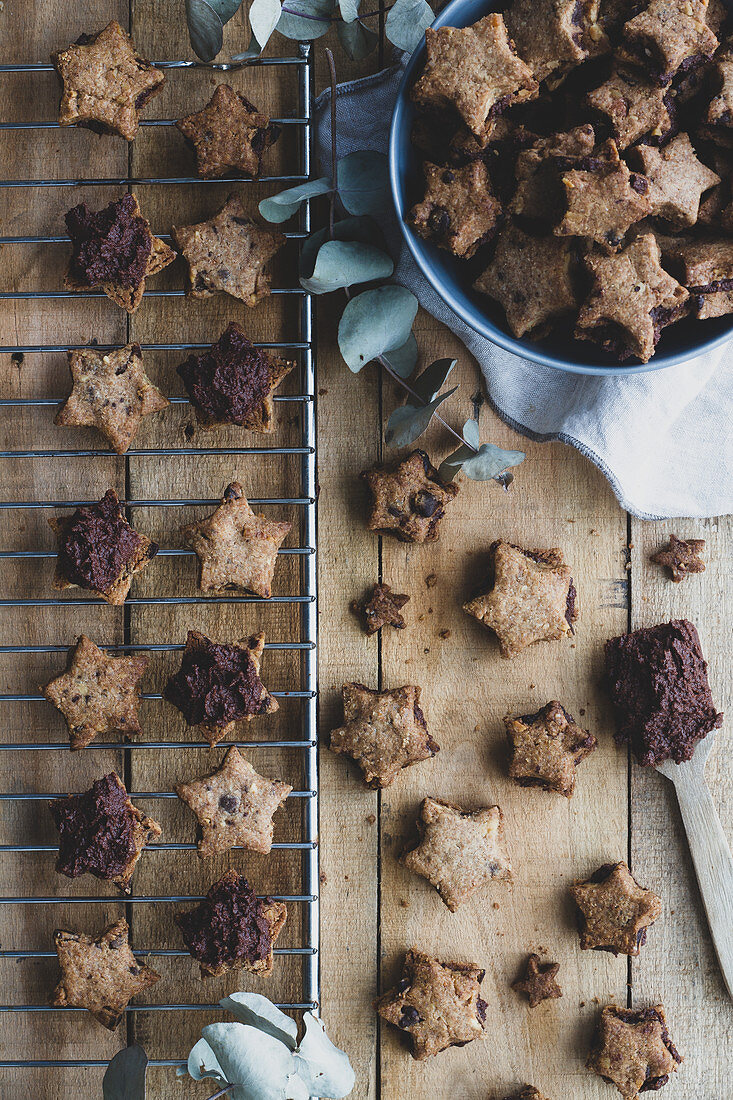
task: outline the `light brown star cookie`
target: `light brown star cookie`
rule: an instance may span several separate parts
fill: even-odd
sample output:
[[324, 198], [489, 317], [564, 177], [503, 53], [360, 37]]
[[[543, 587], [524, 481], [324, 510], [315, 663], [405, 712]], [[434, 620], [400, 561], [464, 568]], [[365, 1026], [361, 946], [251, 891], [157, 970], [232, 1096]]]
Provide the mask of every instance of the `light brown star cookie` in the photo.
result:
[[219, 213], [207, 221], [193, 225], [172, 228], [172, 235], [189, 267], [189, 296], [193, 298], [208, 298], [218, 291], [223, 291], [251, 306], [270, 294], [270, 275], [266, 268], [269, 261], [285, 243], [285, 237], [261, 227], [246, 212], [238, 196], [231, 195]]
[[417, 825], [420, 837], [418, 846], [404, 855], [402, 861], [407, 869], [424, 877], [437, 889], [448, 908], [454, 912], [480, 888], [492, 881], [511, 877], [511, 864], [501, 847], [502, 815], [498, 806], [487, 807], [474, 811], [465, 811], [453, 804], [427, 797], [422, 803]]
[[69, 653], [66, 671], [42, 688], [46, 699], [61, 711], [68, 724], [71, 750], [83, 749], [100, 733], [115, 732], [127, 736], [141, 733], [137, 710], [140, 699], [138, 684], [148, 665], [149, 657], [142, 655], [111, 657], [98, 648], [87, 636], [81, 635]]
[[661, 138], [671, 130], [673, 124], [669, 109], [671, 98], [666, 90], [644, 79], [642, 74], [614, 70], [610, 77], [586, 96], [586, 104], [610, 123], [617, 146], [622, 151], [647, 134], [657, 139]]
[[725, 238], [701, 239], [682, 238], [666, 238], [664, 242], [664, 259], [669, 268], [690, 291], [690, 306], [693, 313], [699, 320], [724, 315], [733, 311], [733, 242]]
[[110, 924], [96, 939], [81, 933], [57, 929], [54, 933], [54, 942], [62, 975], [48, 1002], [55, 1007], [74, 1007], [86, 1009], [105, 1027], [113, 1031], [123, 1018], [129, 1001], [147, 988], [160, 980], [161, 975], [136, 959], [129, 945], [129, 926], [123, 917]]
[[649, 1008], [638, 1010], [626, 1009], [611, 1005], [603, 1008], [586, 1066], [618, 1088], [624, 1100], [637, 1100], [640, 1092], [655, 1091], [668, 1083], [671, 1074], [675, 1072], [683, 1060], [669, 1037], [663, 1005], [659, 1004]]
[[683, 229], [696, 224], [702, 195], [707, 191], [721, 182], [720, 177], [704, 165], [696, 156], [688, 135], [682, 132], [660, 148], [642, 144], [633, 150], [634, 164], [645, 176], [648, 181], [648, 196], [651, 202], [651, 215], [663, 219], [676, 229]]
[[423, 166], [425, 178], [425, 192], [423, 200], [411, 209], [408, 220], [419, 235], [460, 258], [469, 259], [491, 237], [495, 230], [501, 213], [501, 206], [493, 194], [486, 165], [480, 160], [474, 160], [463, 167], [443, 167], [426, 161]]
[[709, 82], [714, 93], [709, 103], [701, 132], [704, 137], [719, 142], [724, 146], [729, 146], [733, 141], [733, 47], [729, 46], [718, 51], [713, 64]]
[[412, 100], [425, 107], [451, 108], [459, 114], [473, 133], [481, 137], [493, 116], [513, 105], [536, 95], [538, 86], [529, 68], [516, 54], [501, 15], [491, 13], [467, 28], [442, 27], [436, 30], [428, 27], [425, 35], [427, 59], [424, 71], [412, 89]]
[[[517, 186], [509, 205], [511, 212], [544, 230], [556, 220], [558, 204], [563, 199], [559, 175], [560, 171], [594, 162], [595, 134], [593, 127], [587, 122], [570, 130], [532, 139], [530, 145], [520, 150], [516, 158], [515, 171]], [[532, 249], [543, 242], [530, 239], [527, 247]]]
[[583, 7], [574, 0], [513, 0], [505, 14], [507, 29], [518, 53], [530, 68], [536, 80], [540, 82], [560, 68], [569, 69], [583, 61], [588, 56], [583, 44], [584, 24]]
[[616, 54], [621, 61], [637, 65], [660, 85], [667, 85], [679, 70], [692, 68], [713, 55], [718, 46], [718, 40], [707, 22], [708, 0], [651, 0], [644, 10], [624, 24], [622, 31], [623, 41]]
[[705, 547], [705, 540], [697, 539], [681, 540], [671, 533], [668, 546], [652, 555], [651, 560], [669, 569], [673, 583], [679, 583], [690, 574], [705, 572], [705, 565], [700, 556]]
[[445, 511], [445, 507], [459, 492], [459, 487], [452, 483], [443, 482], [424, 451], [416, 450], [396, 464], [375, 467], [361, 472], [360, 477], [368, 484], [372, 497], [372, 506], [367, 525], [370, 530], [392, 535], [401, 541], [417, 543], [432, 542], [438, 539], [438, 528]]
[[597, 744], [596, 737], [578, 726], [572, 716], [556, 701], [551, 701], [537, 713], [514, 718], [510, 716], [503, 717], [512, 754], [508, 774], [520, 786], [536, 786], [546, 790], [553, 790], [569, 798], [574, 792], [577, 765], [593, 751]]
[[101, 352], [91, 348], [76, 349], [68, 353], [69, 365], [72, 381], [72, 392], [53, 420], [56, 425], [70, 427], [74, 426], [95, 427], [106, 437], [118, 454], [124, 454], [130, 446], [144, 417], [167, 408], [170, 403], [152, 383], [142, 367], [142, 353], [139, 345], [133, 344], [108, 352]]
[[542, 963], [540, 957], [532, 952], [527, 958], [524, 975], [512, 983], [512, 989], [525, 995], [528, 1000], [530, 1009], [536, 1007], [543, 1001], [547, 999], [555, 999], [562, 996], [562, 991], [555, 979], [559, 970], [559, 963]]
[[221, 766], [215, 772], [175, 787], [176, 792], [195, 814], [202, 831], [202, 837], [198, 845], [199, 856], [206, 857], [217, 855], [236, 846], [264, 854], [271, 852], [273, 837], [273, 815], [285, 802], [292, 789], [288, 783], [270, 780], [258, 774], [234, 745], [228, 751]]
[[200, 567], [200, 587], [203, 592], [221, 592], [233, 588], [252, 592], [264, 598], [271, 598], [271, 587], [279, 548], [292, 527], [291, 522], [267, 520], [265, 516], [253, 512], [239, 483], [235, 481], [225, 488], [221, 505], [206, 519], [181, 528], [181, 537], [198, 555]]
[[352, 757], [362, 770], [365, 782], [371, 787], [382, 788], [389, 786], [403, 769], [432, 757], [439, 751], [439, 747], [429, 735], [423, 713], [419, 706], [420, 688], [409, 685], [390, 691], [381, 692], [370, 689], [359, 683], [346, 683], [342, 689], [344, 716], [344, 725], [331, 731], [330, 748], [337, 753], [344, 753]]
[[51, 59], [63, 83], [63, 89], [59, 112], [60, 126], [82, 125], [101, 133], [116, 133], [130, 141], [136, 136], [139, 124], [139, 110], [162, 89], [164, 74], [139, 55], [134, 48], [130, 37], [114, 19], [95, 36], [83, 35], [65, 50], [52, 54]]
[[656, 894], [639, 886], [624, 862], [602, 865], [587, 881], [577, 882], [569, 890], [580, 912], [580, 936], [582, 949], [608, 950], [615, 955], [621, 953], [636, 957], [646, 941], [647, 929], [662, 913], [662, 902]]
[[489, 590], [464, 605], [464, 610], [496, 633], [499, 640], [501, 656], [507, 658], [514, 657], [529, 645], [541, 641], [558, 639], [573, 634], [573, 624], [578, 618], [577, 595], [570, 571], [559, 549], [528, 551], [499, 539], [490, 548], [492, 573]]
[[644, 176], [630, 171], [626, 163], [619, 158], [615, 142], [610, 138], [598, 152], [597, 162], [589, 168], [572, 168], [561, 175], [564, 211], [561, 219], [552, 231], [559, 236], [584, 237], [596, 242], [604, 251], [614, 252], [618, 250], [628, 229], [651, 212], [651, 201], [648, 194], [648, 184]]
[[386, 625], [390, 625], [398, 629], [403, 629], [406, 625], [401, 609], [411, 598], [407, 595], [393, 592], [388, 584], [379, 583], [374, 585], [369, 596], [362, 601], [351, 601], [351, 610], [361, 618], [364, 632], [368, 635], [373, 635]]
[[218, 85], [205, 109], [176, 121], [176, 127], [196, 150], [198, 174], [205, 178], [214, 178], [226, 175], [231, 169], [255, 178], [260, 175], [263, 154], [279, 137], [280, 130], [244, 96], [237, 93], [227, 84]]
[[485, 1036], [484, 1028], [487, 1005], [480, 996], [480, 985], [485, 975], [485, 970], [472, 964], [450, 963], [441, 962], [413, 948], [405, 956], [401, 980], [396, 987], [374, 1000], [375, 1011], [385, 1020], [405, 1032], [410, 1042], [412, 1057], [421, 1061], [452, 1046], [460, 1046]]
[[535, 1086], [526, 1085], [517, 1093], [515, 1093], [508, 1097], [505, 1097], [504, 1100], [549, 1100], [534, 1087]]

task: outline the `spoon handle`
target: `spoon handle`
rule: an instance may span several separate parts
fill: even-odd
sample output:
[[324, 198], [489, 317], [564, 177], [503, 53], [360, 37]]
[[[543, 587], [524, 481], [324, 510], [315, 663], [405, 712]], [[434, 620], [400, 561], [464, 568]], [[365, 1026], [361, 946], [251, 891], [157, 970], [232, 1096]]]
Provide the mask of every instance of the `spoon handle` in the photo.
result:
[[674, 784], [703, 903], [706, 911], [712, 939], [716, 950], [721, 970], [729, 994], [733, 999], [733, 858], [702, 769], [683, 765], [677, 769]]

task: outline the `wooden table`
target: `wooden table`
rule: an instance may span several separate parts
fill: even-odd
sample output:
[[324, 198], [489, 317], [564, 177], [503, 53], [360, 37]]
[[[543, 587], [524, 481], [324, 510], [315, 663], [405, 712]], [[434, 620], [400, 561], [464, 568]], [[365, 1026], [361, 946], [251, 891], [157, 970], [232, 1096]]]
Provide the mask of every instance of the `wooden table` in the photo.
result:
[[[510, 490], [464, 480], [438, 544], [415, 548], [377, 538], [364, 528], [365, 493], [357, 473], [383, 456], [382, 427], [400, 395], [371, 368], [354, 378], [341, 362], [333, 340], [340, 303], [323, 303], [319, 320], [320, 556], [320, 676], [322, 736], [340, 721], [340, 684], [347, 679], [385, 688], [420, 683], [429, 728], [442, 747], [437, 759], [412, 769], [382, 795], [365, 789], [353, 765], [324, 748], [321, 754], [322, 1010], [331, 1036], [349, 1052], [358, 1076], [354, 1100], [428, 1097], [494, 1100], [527, 1080], [555, 1100], [609, 1100], [616, 1094], [583, 1066], [600, 1003], [663, 1004], [685, 1062], [668, 1093], [678, 1100], [729, 1100], [733, 1042], [733, 1010], [718, 973], [671, 789], [658, 774], [640, 770], [614, 745], [608, 703], [599, 687], [603, 641], [628, 629], [684, 615], [699, 626], [719, 709], [733, 706], [733, 680], [729, 663], [731, 520], [641, 523], [622, 512], [603, 477], [571, 448], [520, 440], [481, 403], [477, 369], [456, 339], [421, 311], [416, 327], [422, 362], [455, 354], [460, 391], [444, 407], [455, 426], [478, 409], [482, 438], [528, 453]], [[494, 640], [460, 609], [481, 578], [487, 546], [498, 536], [532, 547], [560, 546], [574, 570], [582, 611], [574, 642], [537, 646], [512, 662], [501, 661]], [[281, 298], [249, 312], [221, 296], [204, 303], [146, 301], [129, 326], [109, 302], [23, 304], [2, 310], [2, 344], [101, 341], [213, 340], [229, 318], [244, 319], [253, 338], [274, 339], [287, 320]], [[487, 1039], [420, 1064], [410, 1060], [393, 1030], [378, 1025], [370, 1001], [397, 978], [405, 949], [414, 945], [445, 959], [472, 960], [486, 967]], [[507, 844], [515, 868], [513, 885], [498, 884], [452, 915], [424, 879], [408, 875], [396, 859], [422, 798], [429, 793], [468, 806], [497, 802], [504, 810]], [[239, 468], [215, 458], [171, 461], [94, 459], [53, 466], [39, 462], [3, 461], [0, 494], [4, 500], [92, 498], [111, 485], [138, 497], [216, 496]], [[666, 909], [637, 961], [580, 951], [566, 886], [604, 862], [627, 858], [639, 880], [661, 894]], [[580, 768], [577, 792], [571, 802], [507, 782], [501, 716], [534, 709], [557, 697], [599, 738], [599, 748]], [[0, 134], [7, 176], [128, 174], [127, 147], [80, 131]], [[113, 18], [130, 25], [123, 0], [100, 5], [44, 5], [43, 15], [7, 2], [0, 16], [4, 60], [44, 60], [50, 51]], [[87, 1016], [4, 1016], [1, 1048], [12, 1058], [109, 1058], [125, 1041], [124, 1029], [108, 1036]], [[228, 864], [244, 867], [257, 888], [285, 891], [299, 878], [291, 852], [266, 860], [222, 859], [202, 869], [193, 854], [161, 853], [141, 861], [136, 892], [204, 889]], [[294, 627], [286, 612], [272, 605], [253, 618], [234, 607], [179, 611], [131, 608], [132, 637], [178, 640], [189, 624], [223, 637], [262, 627], [273, 639]], [[123, 766], [120, 753], [99, 750], [75, 754], [4, 753], [2, 790], [80, 790], [105, 770]], [[1, 611], [4, 640], [68, 644], [83, 628], [109, 643], [122, 638], [123, 619], [110, 608], [88, 608], [70, 618], [54, 609]], [[143, 0], [134, 7], [133, 34], [141, 52], [158, 59], [190, 57], [179, 2]], [[26, 1094], [51, 1100], [99, 1094], [100, 1069], [0, 1071], [0, 1098]], [[60, 216], [78, 198], [70, 189], [2, 193], [2, 233], [58, 232]], [[379, 577], [409, 595], [408, 630], [365, 639], [347, 605]], [[212, 1013], [158, 1014], [132, 1014], [126, 1038], [139, 1040], [154, 1058], [178, 1057]], [[156, 227], [210, 215], [227, 188], [146, 187], [144, 211]], [[2, 355], [3, 392], [14, 397], [64, 392], [66, 366], [58, 354], [12, 362]], [[2, 948], [49, 945], [52, 927], [79, 915], [51, 905], [0, 912]], [[559, 960], [563, 998], [530, 1010], [509, 987], [529, 949]], [[186, 756], [132, 753], [131, 789], [156, 790], [210, 766], [204, 749]], [[706, 539], [707, 572], [673, 586], [648, 557], [672, 533]], [[86, 446], [90, 436], [68, 432], [61, 445], [48, 410], [2, 412], [4, 446]], [[168, 980], [150, 991], [150, 1002], [213, 1001], [242, 982], [200, 984], [187, 959], [154, 962]], [[132, 174], [178, 173], [191, 163], [175, 134], [145, 129], [131, 149]], [[52, 75], [3, 84], [3, 119], [52, 119], [57, 93]], [[43, 1001], [54, 978], [54, 960], [1, 960], [3, 1002]], [[61, 893], [49, 856], [4, 857], [3, 894]], [[174, 118], [204, 102], [219, 77], [197, 72], [173, 75], [148, 116]], [[3, 248], [4, 286], [59, 285], [63, 254], [47, 269], [40, 250]], [[3, 740], [64, 740], [63, 723], [50, 707], [15, 705], [3, 726]], [[292, 113], [295, 95], [291, 79], [266, 68], [233, 80], [274, 115]], [[730, 721], [719, 733], [707, 773], [728, 835], [733, 836]], [[32, 691], [59, 669], [60, 657], [2, 657], [3, 692]], [[168, 558], [135, 582], [137, 595], [194, 590], [192, 564]], [[44, 514], [6, 513], [3, 548], [51, 547]], [[133, 935], [140, 945], [180, 946], [167, 909], [138, 909]], [[50, 567], [5, 562], [3, 592], [48, 593]], [[184, 408], [143, 426], [144, 445], [181, 445], [192, 418]], [[2, 812], [2, 841], [52, 838], [48, 825], [27, 811]], [[149, 1094], [157, 1099], [210, 1095], [211, 1088], [178, 1082], [169, 1068], [149, 1072]], [[251, 492], [285, 490], [293, 471], [252, 459], [244, 472]], [[150, 704], [144, 711], [146, 736], [172, 738], [186, 736], [172, 709]], [[298, 973], [283, 961], [271, 981], [249, 985], [278, 1000], [295, 996]], [[140, 528], [169, 543], [181, 518], [140, 509]], [[182, 808], [171, 804], [162, 816], [167, 836], [191, 840], [194, 831]], [[174, 354], [147, 363], [154, 381], [177, 393]], [[123, 908], [109, 890], [109, 904], [90, 906], [81, 923], [90, 930]], [[452, 446], [444, 433], [433, 428], [423, 442], [436, 461]], [[281, 653], [267, 666], [278, 685], [293, 674], [292, 659]], [[226, 30], [232, 52], [249, 39], [241, 15]], [[290, 806], [279, 830], [282, 840], [298, 835], [298, 809]], [[267, 730], [274, 737], [291, 727], [293, 713], [284, 709]], [[375, 60], [356, 66], [339, 59], [339, 78], [370, 70]], [[155, 286], [181, 285], [182, 271], [175, 266]], [[79, 892], [108, 894], [95, 880], [82, 880]], [[99, 206], [108, 193], [87, 188], [83, 196]], [[294, 913], [286, 943], [297, 944], [300, 928]], [[275, 150], [277, 170], [286, 168], [288, 149]], [[284, 754], [279, 763], [292, 776], [298, 762]], [[293, 277], [287, 258], [278, 273], [283, 285]], [[155, 661], [156, 691], [168, 665]]]

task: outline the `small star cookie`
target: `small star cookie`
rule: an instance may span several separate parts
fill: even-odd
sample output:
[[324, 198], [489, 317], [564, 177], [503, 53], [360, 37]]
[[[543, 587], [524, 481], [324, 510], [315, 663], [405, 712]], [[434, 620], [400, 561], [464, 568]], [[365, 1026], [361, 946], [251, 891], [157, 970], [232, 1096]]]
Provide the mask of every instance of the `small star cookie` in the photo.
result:
[[624, 862], [602, 866], [586, 881], [575, 883], [569, 890], [580, 912], [581, 949], [607, 950], [616, 955], [621, 953], [636, 957], [646, 941], [647, 929], [662, 913], [662, 902], [654, 892], [640, 887]]
[[206, 519], [181, 528], [182, 539], [197, 553], [200, 565], [200, 587], [203, 592], [221, 592], [231, 588], [243, 589], [269, 599], [272, 594], [271, 587], [279, 548], [292, 527], [292, 523], [271, 521], [253, 512], [239, 483], [235, 482], [227, 486], [220, 506]]
[[475, 160], [462, 167], [443, 167], [426, 161], [423, 166], [425, 178], [425, 196], [410, 212], [408, 220], [418, 234], [458, 257], [468, 259], [493, 236], [501, 213], [501, 206], [492, 193], [491, 183], [486, 166], [482, 160]]
[[559, 970], [559, 963], [541, 963], [540, 957], [533, 952], [527, 957], [524, 976], [512, 982], [512, 989], [525, 995], [528, 1000], [530, 1009], [536, 1007], [543, 1001], [547, 999], [555, 999], [562, 996], [562, 991], [555, 979]]
[[423, 713], [419, 706], [420, 688], [410, 685], [393, 690], [380, 692], [370, 689], [359, 683], [346, 683], [342, 687], [344, 718], [344, 725], [331, 731], [330, 748], [337, 753], [344, 753], [352, 757], [362, 770], [365, 781], [370, 787], [381, 788], [389, 786], [403, 769], [432, 757], [439, 751], [439, 747], [429, 735]]
[[681, 133], [659, 149], [645, 144], [636, 147], [633, 152], [635, 166], [643, 172], [649, 183], [648, 195], [652, 205], [650, 215], [663, 219], [676, 229], [683, 229], [697, 224], [701, 195], [721, 182], [721, 178], [699, 160], [687, 134]]
[[512, 754], [508, 774], [520, 786], [536, 786], [546, 790], [553, 790], [569, 798], [574, 792], [577, 765], [595, 749], [597, 742], [595, 737], [577, 725], [572, 716], [556, 701], [551, 701], [537, 713], [514, 718], [510, 716], [503, 718]]
[[46, 699], [61, 711], [68, 724], [71, 750], [83, 749], [100, 733], [115, 732], [127, 736], [141, 733], [137, 710], [140, 699], [138, 684], [149, 663], [148, 656], [139, 655], [112, 657], [106, 654], [85, 635], [80, 635], [75, 646], [69, 653], [66, 671], [42, 688]]
[[411, 598], [405, 594], [394, 593], [388, 584], [378, 583], [373, 586], [369, 596], [362, 601], [351, 601], [351, 610], [362, 619], [363, 630], [368, 635], [373, 635], [386, 625], [390, 625], [398, 629], [403, 629], [406, 625], [401, 609]]
[[459, 493], [459, 486], [442, 481], [425, 452], [416, 449], [403, 460], [393, 465], [372, 467], [359, 475], [368, 484], [372, 497], [372, 506], [367, 525], [370, 530], [391, 535], [405, 542], [421, 543], [437, 541], [439, 524], [445, 512], [445, 505]]
[[228, 751], [218, 771], [189, 782], [177, 785], [175, 791], [195, 814], [201, 827], [202, 837], [198, 845], [199, 856], [206, 857], [216, 855], [238, 846], [264, 854], [271, 852], [273, 836], [273, 815], [284, 803], [293, 788], [289, 784], [279, 781], [272, 781], [258, 774], [234, 745]]
[[217, 291], [224, 291], [251, 307], [270, 294], [270, 276], [265, 266], [286, 242], [284, 237], [261, 227], [246, 213], [238, 196], [231, 195], [219, 213], [207, 221], [192, 225], [172, 228], [172, 235], [189, 267], [189, 296], [193, 298], [209, 298]]
[[511, 864], [501, 848], [502, 814], [498, 806], [487, 807], [471, 812], [441, 800], [426, 798], [422, 803], [417, 825], [420, 836], [419, 844], [401, 858], [407, 869], [424, 877], [437, 889], [448, 908], [454, 912], [480, 888], [492, 880], [511, 878]]
[[679, 583], [690, 574], [705, 572], [705, 565], [700, 556], [705, 548], [705, 540], [699, 539], [681, 540], [671, 533], [668, 546], [658, 551], [652, 556], [651, 560], [667, 568], [670, 572], [673, 583]]
[[453, 1046], [462, 1046], [475, 1039], [485, 1037], [484, 1027], [487, 1006], [480, 996], [480, 985], [485, 975], [484, 970], [472, 964], [448, 963], [441, 962], [413, 948], [405, 956], [401, 980], [398, 985], [375, 1000], [374, 1008], [381, 1017], [406, 1033], [410, 1041], [412, 1056], [420, 1061]]
[[497, 634], [502, 658], [512, 658], [528, 646], [540, 641], [557, 639], [571, 635], [578, 616], [577, 597], [570, 570], [564, 562], [561, 551], [556, 549], [526, 551], [501, 539], [490, 546], [492, 582], [488, 591], [464, 605], [464, 610]]
[[95, 36], [83, 35], [65, 50], [52, 54], [51, 59], [63, 84], [59, 113], [59, 126], [82, 125], [101, 133], [116, 133], [130, 141], [135, 138], [139, 125], [139, 110], [154, 96], [160, 92], [165, 78], [163, 72], [155, 68], [136, 52], [130, 37], [114, 19]]
[[505, 1100], [547, 1100], [547, 1098], [534, 1087], [526, 1084], [519, 1092], [505, 1098]]
[[669, 1037], [663, 1005], [659, 1004], [643, 1010], [624, 1009], [611, 1005], [603, 1008], [586, 1066], [617, 1088], [624, 1100], [637, 1100], [640, 1092], [655, 1091], [667, 1084], [672, 1073], [676, 1072], [682, 1059]]
[[142, 367], [142, 353], [139, 345], [132, 344], [109, 352], [101, 352], [91, 348], [75, 349], [68, 353], [69, 365], [72, 381], [72, 392], [53, 420], [55, 424], [61, 426], [95, 427], [108, 439], [116, 453], [124, 454], [132, 444], [143, 417], [167, 408], [170, 403], [152, 383]]
[[110, 924], [96, 939], [81, 933], [57, 929], [54, 933], [54, 942], [62, 975], [48, 1002], [55, 1007], [69, 1006], [86, 1009], [105, 1027], [113, 1031], [123, 1018], [129, 1001], [148, 987], [159, 981], [161, 977], [156, 971], [138, 961], [129, 946], [129, 926], [123, 917]]
[[176, 127], [196, 149], [198, 175], [205, 178], [216, 178], [227, 174], [230, 170], [239, 171], [254, 178], [260, 176], [263, 154], [279, 137], [280, 130], [245, 97], [237, 93], [227, 84], [218, 85], [206, 108], [176, 122]]

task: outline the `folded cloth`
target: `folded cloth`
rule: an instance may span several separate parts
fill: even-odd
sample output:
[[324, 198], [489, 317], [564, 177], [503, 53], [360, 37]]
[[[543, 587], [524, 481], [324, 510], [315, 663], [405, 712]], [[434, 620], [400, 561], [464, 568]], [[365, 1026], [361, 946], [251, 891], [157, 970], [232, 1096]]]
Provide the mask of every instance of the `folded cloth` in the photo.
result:
[[[650, 373], [611, 377], [571, 375], [527, 361], [494, 345], [462, 322], [438, 296], [419, 271], [403, 241], [394, 212], [379, 219], [387, 240], [399, 251], [394, 280], [411, 289], [423, 307], [458, 336], [478, 362], [485, 381], [488, 398], [496, 413], [516, 431], [536, 441], [556, 440], [574, 446], [604, 472], [623, 508], [642, 518], [706, 517], [733, 512], [733, 347], [730, 343], [681, 365]], [[364, 147], [386, 152], [392, 109], [403, 70], [403, 62], [372, 76], [337, 86], [337, 151], [340, 156]], [[317, 153], [326, 175], [330, 161], [330, 93], [328, 89], [316, 101]]]

